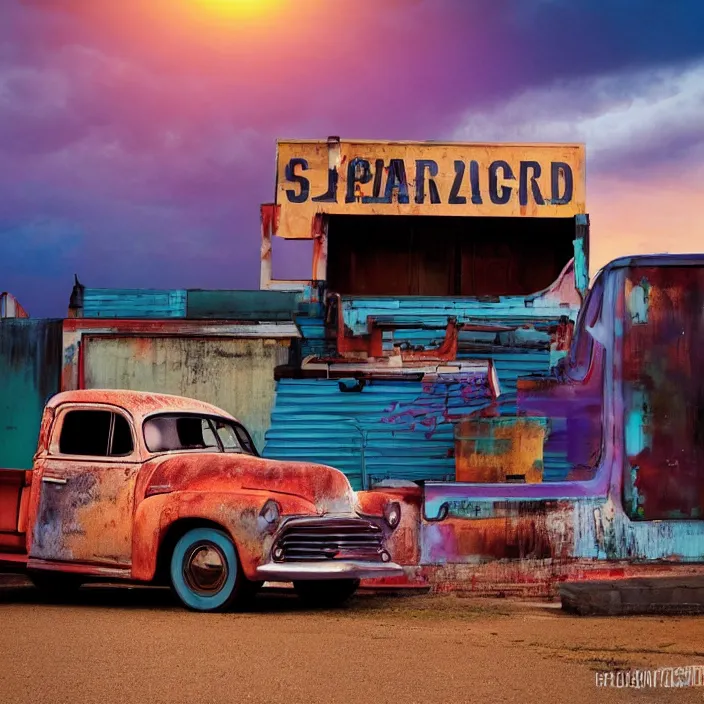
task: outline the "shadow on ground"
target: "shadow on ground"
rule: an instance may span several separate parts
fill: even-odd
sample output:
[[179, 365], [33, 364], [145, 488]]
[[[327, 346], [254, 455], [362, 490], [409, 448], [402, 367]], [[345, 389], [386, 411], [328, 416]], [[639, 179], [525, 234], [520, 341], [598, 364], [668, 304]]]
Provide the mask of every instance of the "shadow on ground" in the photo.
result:
[[[291, 588], [263, 588], [254, 600], [246, 609], [246, 613], [252, 614], [301, 613], [305, 612], [330, 613], [339, 616], [362, 616], [397, 615], [406, 618], [473, 618], [483, 615], [508, 615], [513, 607], [507, 602], [478, 599], [466, 599], [451, 595], [430, 595], [424, 592], [394, 592], [382, 594], [361, 590], [345, 604], [336, 608], [316, 609], [301, 602]], [[72, 595], [54, 595], [38, 589], [21, 577], [15, 578], [0, 577], [0, 607], [7, 605], [69, 605], [80, 608], [112, 608], [130, 610], [174, 610], [183, 611], [183, 607], [169, 588], [126, 585], [98, 584], [85, 585]]]

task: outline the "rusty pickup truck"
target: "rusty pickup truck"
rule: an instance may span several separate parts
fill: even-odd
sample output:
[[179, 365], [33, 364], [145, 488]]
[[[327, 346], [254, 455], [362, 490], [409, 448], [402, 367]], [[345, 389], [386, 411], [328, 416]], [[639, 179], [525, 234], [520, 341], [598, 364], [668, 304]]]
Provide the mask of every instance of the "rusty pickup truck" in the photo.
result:
[[81, 390], [54, 395], [45, 408], [32, 470], [0, 470], [0, 571], [25, 572], [39, 588], [70, 591], [89, 581], [120, 581], [171, 586], [185, 607], [200, 611], [216, 611], [244, 604], [263, 582], [292, 582], [300, 596], [313, 602], [338, 603], [353, 594], [361, 579], [399, 577], [404, 570], [393, 562], [385, 544], [401, 521], [401, 507], [393, 500], [377, 506], [379, 515], [364, 515], [344, 473], [326, 466], [260, 458], [246, 428], [229, 414], [211, 405], [182, 397], [117, 390]]

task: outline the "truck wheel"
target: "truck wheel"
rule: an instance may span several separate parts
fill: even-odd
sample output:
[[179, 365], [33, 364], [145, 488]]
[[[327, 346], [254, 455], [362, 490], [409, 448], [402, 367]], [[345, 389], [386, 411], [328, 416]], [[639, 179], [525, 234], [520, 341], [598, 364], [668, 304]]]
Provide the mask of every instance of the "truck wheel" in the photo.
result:
[[312, 606], [332, 607], [341, 605], [347, 601], [355, 592], [359, 586], [361, 580], [346, 580], [298, 581], [294, 582], [294, 588], [298, 595], [307, 605]]
[[54, 572], [50, 571], [42, 572], [31, 572], [29, 576], [34, 586], [48, 596], [59, 598], [66, 598], [74, 595], [82, 585], [81, 579], [78, 575]]
[[181, 601], [187, 608], [197, 611], [206, 612], [222, 611], [242, 603], [253, 592], [248, 581], [242, 572], [234, 543], [227, 534], [214, 528], [202, 527], [190, 530], [179, 539], [172, 554], [170, 568], [171, 582], [174, 590]]

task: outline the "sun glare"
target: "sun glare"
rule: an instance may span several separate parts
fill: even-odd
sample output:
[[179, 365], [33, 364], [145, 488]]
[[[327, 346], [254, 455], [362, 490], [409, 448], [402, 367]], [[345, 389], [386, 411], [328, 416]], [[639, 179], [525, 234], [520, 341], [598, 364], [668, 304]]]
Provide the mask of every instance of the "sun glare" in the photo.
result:
[[260, 17], [272, 12], [280, 5], [280, 0], [193, 0], [195, 6], [200, 8], [204, 11], [216, 13], [223, 17], [236, 18], [251, 18]]

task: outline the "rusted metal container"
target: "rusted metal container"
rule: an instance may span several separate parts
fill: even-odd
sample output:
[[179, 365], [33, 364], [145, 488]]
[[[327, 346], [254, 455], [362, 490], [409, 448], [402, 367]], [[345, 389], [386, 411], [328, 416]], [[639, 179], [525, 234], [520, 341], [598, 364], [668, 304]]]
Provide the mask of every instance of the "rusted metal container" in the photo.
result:
[[531, 483], [543, 482], [543, 446], [548, 430], [548, 422], [546, 418], [476, 417], [462, 419], [455, 427], [455, 450], [456, 478], [457, 482], [490, 483], [508, 482]]

